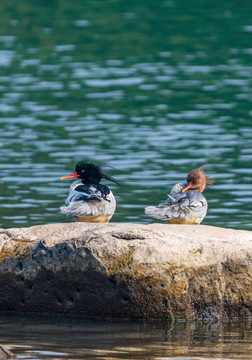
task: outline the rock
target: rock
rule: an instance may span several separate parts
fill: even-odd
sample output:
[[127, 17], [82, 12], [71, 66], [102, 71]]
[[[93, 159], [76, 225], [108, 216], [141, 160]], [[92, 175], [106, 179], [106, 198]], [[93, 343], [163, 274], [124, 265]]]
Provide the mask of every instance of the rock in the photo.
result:
[[148, 225], [124, 223], [95, 224], [81, 223], [68, 223], [37, 226], [28, 228], [0, 230], [0, 311], [53, 313], [58, 314], [72, 314], [89, 317], [123, 318], [213, 320], [223, 320], [248, 317], [252, 317], [252, 232], [205, 226], [154, 224]]

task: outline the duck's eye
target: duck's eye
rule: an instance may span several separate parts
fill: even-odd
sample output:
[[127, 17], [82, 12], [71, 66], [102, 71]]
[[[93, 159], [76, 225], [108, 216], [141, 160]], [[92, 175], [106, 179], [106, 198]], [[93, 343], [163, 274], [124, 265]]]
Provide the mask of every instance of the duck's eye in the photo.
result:
[[81, 174], [82, 174], [86, 171], [83, 170], [81, 170]]

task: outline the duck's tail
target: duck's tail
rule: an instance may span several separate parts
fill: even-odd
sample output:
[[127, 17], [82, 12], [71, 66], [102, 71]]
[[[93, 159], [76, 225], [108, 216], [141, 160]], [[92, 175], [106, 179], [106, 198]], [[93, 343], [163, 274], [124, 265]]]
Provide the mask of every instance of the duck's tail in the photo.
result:
[[154, 218], [166, 221], [170, 219], [179, 218], [184, 218], [185, 214], [181, 210], [179, 205], [177, 201], [175, 199], [168, 204], [161, 204], [157, 206], [149, 206], [145, 208], [145, 214], [150, 216]]

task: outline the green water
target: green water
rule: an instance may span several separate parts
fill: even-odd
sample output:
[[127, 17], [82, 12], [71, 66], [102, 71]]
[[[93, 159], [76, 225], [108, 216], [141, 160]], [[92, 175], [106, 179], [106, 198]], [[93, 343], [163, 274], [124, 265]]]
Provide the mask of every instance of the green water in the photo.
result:
[[144, 214], [144, 207], [163, 201], [174, 183], [184, 180], [189, 170], [203, 164], [216, 183], [204, 193], [209, 203], [209, 211], [204, 224], [251, 230], [252, 178], [251, 160], [252, 120], [251, 98], [252, 92], [252, 7], [250, 1], [154, 1], [42, 0], [9, 0], [0, 2], [0, 151], [1, 187], [0, 227], [14, 227], [71, 221], [58, 211], [68, 193], [69, 181], [61, 182], [58, 178], [73, 171], [75, 162], [81, 159], [103, 162], [113, 167], [109, 172], [121, 181], [121, 186], [110, 184], [118, 205], [112, 221], [149, 223], [154, 220]]
[[[105, 163], [113, 167], [107, 170], [123, 184], [110, 186], [117, 200], [117, 209], [112, 221], [149, 223], [153, 221], [144, 214], [144, 207], [164, 201], [174, 183], [184, 180], [189, 170], [205, 163], [207, 172], [215, 181], [215, 185], [204, 192], [209, 204], [209, 210], [203, 224], [251, 230], [252, 188], [252, 125], [252, 58], [252, 1], [197, 1], [167, 0], [163, 1], [65, 0], [9, 0], [0, 2], [0, 166], [1, 173], [0, 192], [0, 226], [6, 228], [73, 221], [60, 213], [59, 209], [68, 193], [69, 181], [60, 181], [59, 177], [73, 172], [75, 161], [83, 159]], [[20, 358], [44, 359], [49, 358], [122, 359], [251, 359], [251, 325], [230, 325], [214, 328], [194, 328], [192, 324], [163, 328], [124, 326], [120, 324], [106, 326], [99, 323], [80, 328], [76, 325], [67, 325], [63, 329], [49, 324], [2, 320], [1, 342], [11, 345]]]

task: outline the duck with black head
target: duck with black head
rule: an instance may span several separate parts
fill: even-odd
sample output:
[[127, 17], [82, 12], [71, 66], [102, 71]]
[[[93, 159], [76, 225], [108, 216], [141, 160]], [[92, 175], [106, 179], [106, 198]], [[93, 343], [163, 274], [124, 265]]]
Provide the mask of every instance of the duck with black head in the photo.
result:
[[200, 224], [206, 215], [208, 206], [206, 198], [202, 194], [202, 193], [207, 185], [212, 185], [213, 181], [204, 172], [204, 167], [202, 166], [198, 168], [191, 170], [188, 174], [186, 182], [176, 184], [172, 189], [166, 201], [156, 206], [149, 206], [145, 208], [145, 213], [154, 218], [166, 221], [171, 224]]
[[77, 222], [83, 222], [104, 223], [109, 222], [113, 215], [116, 207], [116, 201], [112, 192], [107, 186], [100, 184], [101, 179], [105, 179], [113, 182], [119, 184], [115, 179], [104, 172], [101, 165], [97, 165], [93, 163], [82, 160], [82, 161], [77, 162], [74, 173], [60, 178], [62, 180], [76, 178], [80, 179], [72, 183], [69, 190], [69, 195], [65, 201], [65, 205], [60, 208], [62, 212], [67, 215], [71, 215], [75, 218]]

